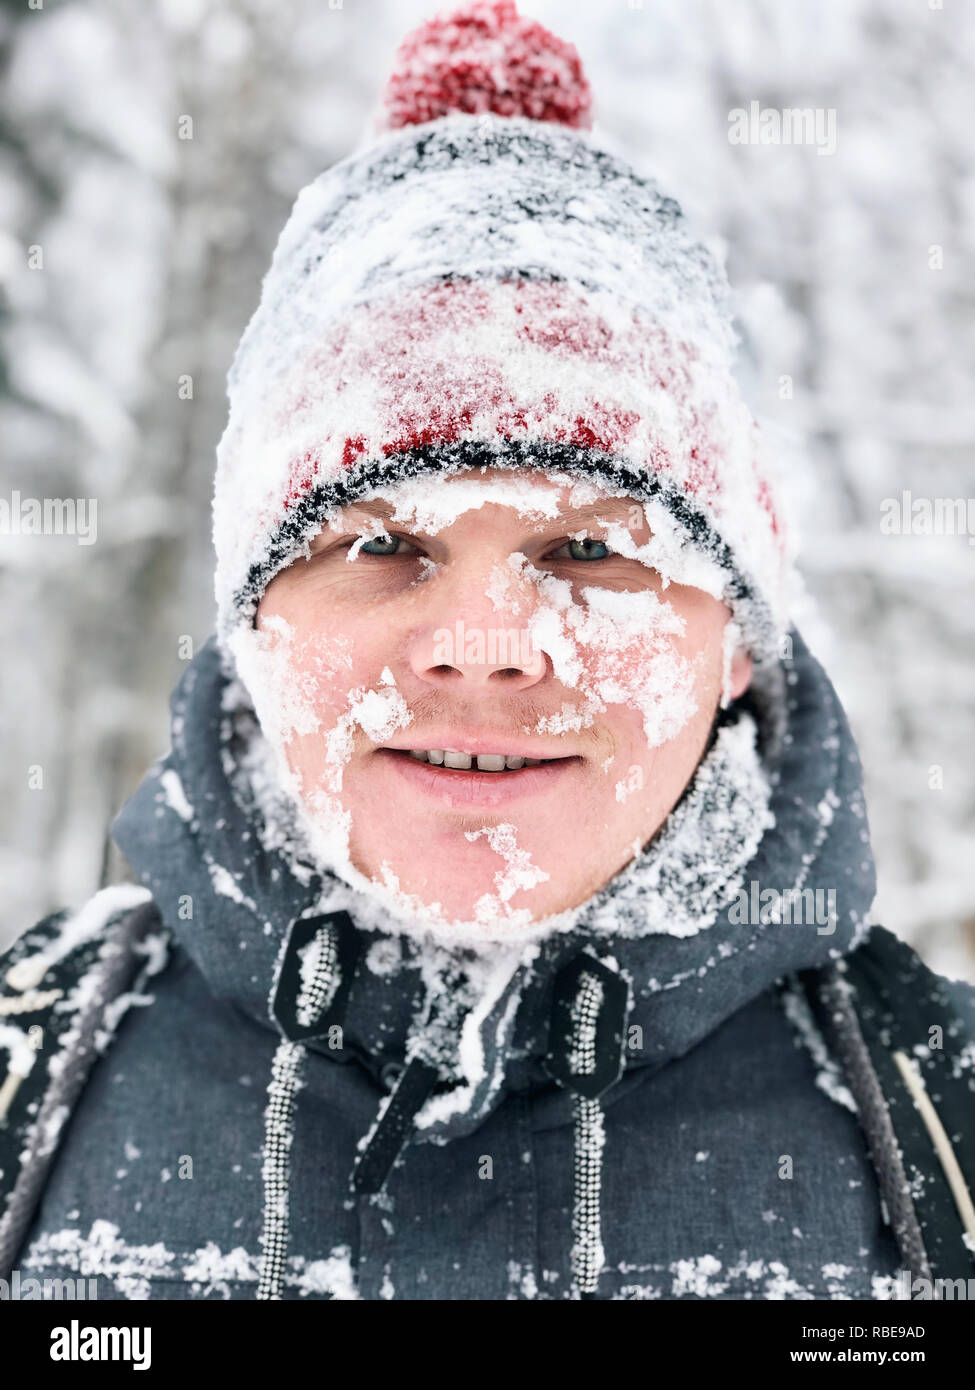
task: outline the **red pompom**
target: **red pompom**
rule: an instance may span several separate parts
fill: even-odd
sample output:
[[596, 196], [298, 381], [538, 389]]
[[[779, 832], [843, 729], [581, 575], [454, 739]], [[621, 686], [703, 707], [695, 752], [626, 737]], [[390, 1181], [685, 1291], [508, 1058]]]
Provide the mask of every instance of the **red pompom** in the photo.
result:
[[406, 36], [398, 50], [395, 66], [383, 97], [385, 116], [380, 128], [393, 129], [412, 124], [420, 124], [454, 112], [479, 113], [489, 111], [502, 116], [522, 116], [576, 128], [591, 128], [591, 92], [575, 47], [551, 33], [538, 22], [518, 15], [514, 0], [473, 0], [451, 14], [432, 18]]

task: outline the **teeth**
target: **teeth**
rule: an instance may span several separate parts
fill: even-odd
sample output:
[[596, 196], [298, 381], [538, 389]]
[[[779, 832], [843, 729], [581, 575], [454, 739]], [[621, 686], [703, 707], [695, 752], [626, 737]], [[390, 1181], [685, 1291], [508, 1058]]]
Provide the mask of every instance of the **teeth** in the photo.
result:
[[498, 772], [536, 766], [546, 760], [525, 758], [517, 755], [473, 755], [458, 750], [407, 750], [410, 756], [416, 760], [459, 770], [470, 770], [474, 767], [481, 771]]

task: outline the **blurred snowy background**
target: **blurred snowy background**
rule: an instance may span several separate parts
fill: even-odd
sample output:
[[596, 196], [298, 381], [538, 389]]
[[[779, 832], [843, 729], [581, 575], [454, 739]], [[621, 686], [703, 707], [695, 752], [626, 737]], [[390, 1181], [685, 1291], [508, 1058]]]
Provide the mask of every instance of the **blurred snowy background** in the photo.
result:
[[[0, 709], [0, 943], [55, 906], [74, 905], [121, 871], [105, 829], [150, 762], [168, 746], [167, 695], [184, 668], [185, 637], [200, 645], [212, 628], [209, 507], [214, 450], [225, 421], [224, 376], [297, 190], [358, 143], [404, 32], [443, 6], [432, 0], [76, 0], [0, 0], [0, 495], [97, 499], [97, 544], [79, 545], [77, 536], [0, 536], [0, 611], [4, 617]], [[883, 499], [974, 495], [975, 156], [972, 145], [975, 8], [948, 0], [626, 0], [525, 0], [519, 7], [577, 45], [593, 87], [598, 135], [679, 200], [696, 229], [722, 247], [743, 308], [749, 396], [781, 454], [800, 531], [809, 596], [800, 625], [837, 684], [861, 746], [880, 882], [876, 917], [913, 943], [936, 969], [975, 980], [975, 549], [964, 535], [883, 535]], [[729, 142], [729, 111], [760, 107], [835, 110], [836, 148]]]

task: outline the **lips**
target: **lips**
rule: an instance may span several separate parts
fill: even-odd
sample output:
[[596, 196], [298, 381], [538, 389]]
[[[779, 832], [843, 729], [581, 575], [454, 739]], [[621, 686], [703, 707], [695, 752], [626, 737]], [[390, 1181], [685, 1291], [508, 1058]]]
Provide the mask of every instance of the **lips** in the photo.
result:
[[404, 750], [386, 749], [426, 764], [456, 771], [478, 771], [496, 774], [501, 774], [528, 766], [534, 766], [552, 761], [562, 761], [562, 758], [527, 758], [521, 755], [496, 753], [474, 753], [449, 749], [414, 749]]
[[472, 755], [492, 755], [515, 756], [530, 760], [560, 760], [566, 756], [565, 750], [551, 744], [547, 746], [541, 741], [520, 737], [514, 733], [501, 731], [497, 733], [443, 727], [419, 732], [411, 729], [407, 741], [400, 745], [385, 745], [385, 749], [400, 752], [462, 750]]
[[560, 787], [576, 774], [584, 760], [578, 756], [568, 756], [501, 772], [451, 768], [441, 765], [433, 765], [410, 756], [409, 751], [380, 748], [375, 755], [396, 779], [420, 796], [437, 799], [447, 806], [496, 806], [504, 802], [549, 793]]

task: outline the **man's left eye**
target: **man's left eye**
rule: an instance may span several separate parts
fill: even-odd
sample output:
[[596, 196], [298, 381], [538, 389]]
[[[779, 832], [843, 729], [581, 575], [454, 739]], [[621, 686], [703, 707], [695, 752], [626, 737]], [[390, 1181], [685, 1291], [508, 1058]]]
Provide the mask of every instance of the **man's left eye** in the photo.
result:
[[[367, 539], [360, 548], [360, 553], [364, 552], [371, 555], [384, 556], [392, 556], [398, 554], [400, 544], [404, 539], [399, 536], [391, 536], [386, 534]], [[368, 546], [375, 546], [380, 548], [373, 550], [367, 549]]]
[[[560, 550], [568, 548], [571, 553], [566, 558], [583, 561], [607, 558], [612, 553], [603, 541], [593, 538], [587, 538], [580, 540], [573, 538], [564, 543]], [[560, 552], [556, 551], [551, 558], [557, 558]], [[597, 548], [594, 554], [593, 547]]]

